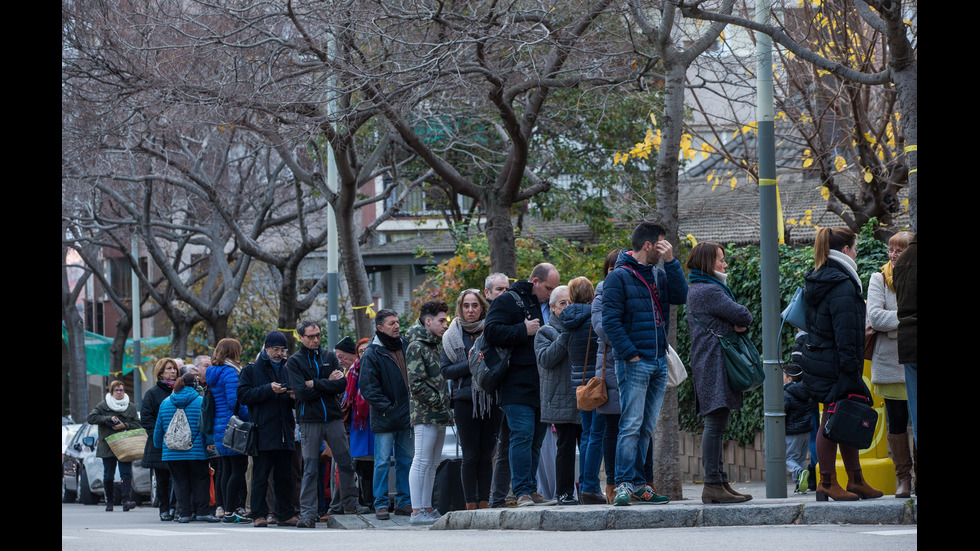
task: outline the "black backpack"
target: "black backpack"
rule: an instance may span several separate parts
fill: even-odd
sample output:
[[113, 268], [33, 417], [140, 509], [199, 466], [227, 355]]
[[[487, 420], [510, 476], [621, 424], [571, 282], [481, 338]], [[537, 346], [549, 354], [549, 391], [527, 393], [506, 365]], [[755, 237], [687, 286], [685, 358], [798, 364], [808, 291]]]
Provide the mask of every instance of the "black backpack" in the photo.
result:
[[214, 425], [216, 413], [216, 408], [213, 395], [210, 387], [206, 387], [202, 400], [200, 421], [199, 426], [200, 430], [205, 434], [213, 434]]

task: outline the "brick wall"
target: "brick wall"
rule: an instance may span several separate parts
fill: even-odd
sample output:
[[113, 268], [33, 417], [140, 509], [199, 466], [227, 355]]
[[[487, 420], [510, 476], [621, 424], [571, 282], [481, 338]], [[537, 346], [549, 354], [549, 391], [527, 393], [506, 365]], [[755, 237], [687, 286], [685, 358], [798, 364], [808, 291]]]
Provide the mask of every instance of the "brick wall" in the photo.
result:
[[[765, 480], [765, 456], [763, 444], [763, 432], [759, 430], [756, 434], [753, 444], [747, 447], [740, 447], [736, 441], [727, 441], [724, 446], [724, 458], [729, 479], [733, 482], [761, 481]], [[701, 436], [681, 431], [679, 438], [679, 466], [683, 480], [688, 481], [702, 482], [704, 477], [702, 462]]]

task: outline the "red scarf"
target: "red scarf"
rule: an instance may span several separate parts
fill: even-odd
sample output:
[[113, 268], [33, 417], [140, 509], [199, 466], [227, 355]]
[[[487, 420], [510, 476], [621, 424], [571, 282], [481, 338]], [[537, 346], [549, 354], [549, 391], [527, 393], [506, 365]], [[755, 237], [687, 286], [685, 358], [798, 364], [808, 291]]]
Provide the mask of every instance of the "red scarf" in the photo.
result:
[[362, 430], [367, 428], [367, 423], [369, 418], [370, 406], [362, 396], [359, 389], [359, 375], [360, 359], [356, 359], [348, 373], [345, 396], [341, 404], [345, 422], [349, 422], [353, 429]]

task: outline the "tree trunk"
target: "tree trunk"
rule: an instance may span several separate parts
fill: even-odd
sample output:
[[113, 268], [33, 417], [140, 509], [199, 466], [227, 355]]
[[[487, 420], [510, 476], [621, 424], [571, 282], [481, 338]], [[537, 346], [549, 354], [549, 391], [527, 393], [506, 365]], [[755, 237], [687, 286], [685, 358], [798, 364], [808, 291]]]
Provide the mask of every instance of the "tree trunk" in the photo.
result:
[[[90, 274], [86, 272], [76, 284], [75, 289], [69, 289], [67, 265], [63, 265], [62, 272], [62, 312], [67, 334], [67, 349], [69, 365], [69, 391], [70, 413], [74, 422], [80, 422], [87, 417], [89, 410], [87, 387], [87, 367], [85, 349], [84, 323], [75, 305], [79, 290], [84, 286]], [[63, 247], [62, 262], [66, 257], [66, 248]]]
[[116, 331], [110, 349], [110, 377], [115, 378], [121, 378], [123, 373], [125, 348], [127, 338], [132, 327], [132, 318], [128, 312], [122, 311], [121, 316], [116, 325]]
[[[300, 312], [298, 311], [297, 290], [297, 271], [295, 267], [290, 264], [282, 268], [278, 268], [281, 278], [279, 293], [279, 304], [278, 327], [286, 329], [293, 329], [298, 325]], [[283, 333], [287, 335], [287, 350], [290, 355], [295, 351], [295, 340], [288, 331]]]
[[[341, 253], [340, 258], [347, 285], [347, 290], [350, 297], [351, 307], [364, 306], [374, 304], [364, 263], [360, 250], [354, 225], [352, 208], [343, 208], [342, 204], [336, 211], [335, 217], [338, 235], [338, 245]], [[353, 310], [353, 321], [356, 333], [357, 339], [371, 337], [375, 332], [374, 320], [368, 317], [364, 308]]]
[[503, 202], [499, 196], [495, 196], [492, 190], [488, 188], [482, 199], [487, 218], [486, 231], [490, 252], [491, 272], [499, 272], [513, 278], [520, 279], [528, 274], [518, 274], [516, 263], [516, 245], [513, 225], [510, 214], [511, 206], [510, 202]]

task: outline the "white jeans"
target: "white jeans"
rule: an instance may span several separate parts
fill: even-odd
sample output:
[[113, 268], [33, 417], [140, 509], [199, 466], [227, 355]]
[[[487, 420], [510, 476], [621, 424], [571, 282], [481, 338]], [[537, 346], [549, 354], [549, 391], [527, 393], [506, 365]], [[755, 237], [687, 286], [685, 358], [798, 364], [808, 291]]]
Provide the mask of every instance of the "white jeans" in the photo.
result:
[[414, 427], [415, 434], [414, 443], [416, 448], [409, 475], [409, 481], [412, 509], [425, 509], [432, 507], [432, 494], [436, 471], [441, 459], [441, 453], [445, 438], [446, 427], [439, 425], [427, 425], [421, 424]]

